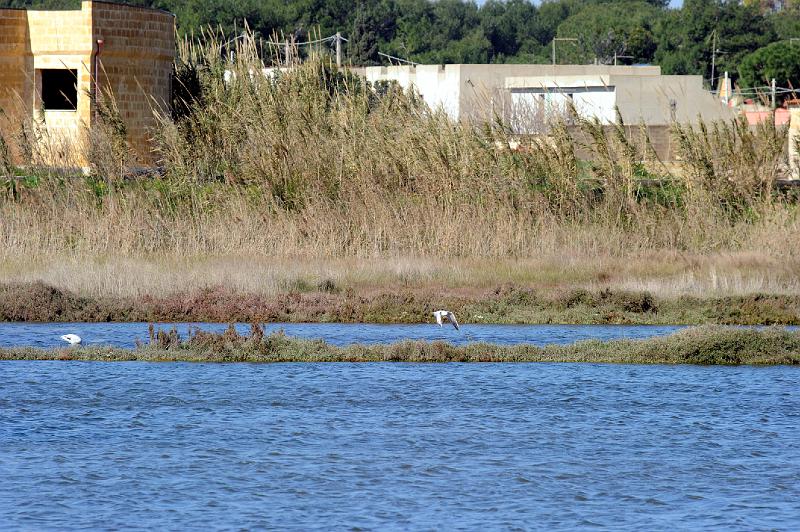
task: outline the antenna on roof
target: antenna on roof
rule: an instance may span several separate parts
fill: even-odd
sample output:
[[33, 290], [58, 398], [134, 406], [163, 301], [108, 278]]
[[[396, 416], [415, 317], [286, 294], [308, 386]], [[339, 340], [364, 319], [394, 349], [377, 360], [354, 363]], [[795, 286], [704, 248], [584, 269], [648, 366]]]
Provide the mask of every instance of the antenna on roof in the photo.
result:
[[572, 41], [576, 42], [579, 40], [576, 38], [554, 38], [552, 41], [552, 64], [556, 66], [556, 41]]
[[408, 64], [415, 66], [419, 65], [420, 64], [409, 60], [408, 60], [387, 54], [378, 51], [378, 55], [385, 57], [389, 59]]

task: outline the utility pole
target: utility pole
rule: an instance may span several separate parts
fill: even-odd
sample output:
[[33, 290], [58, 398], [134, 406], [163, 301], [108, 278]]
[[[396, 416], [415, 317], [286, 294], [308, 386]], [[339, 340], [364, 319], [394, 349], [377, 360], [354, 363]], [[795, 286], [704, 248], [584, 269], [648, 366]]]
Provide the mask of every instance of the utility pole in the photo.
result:
[[725, 54], [722, 50], [717, 49], [717, 30], [715, 29], [712, 33], [712, 56], [711, 79], [711, 85], [712, 89], [715, 89], [715, 76], [716, 58], [716, 54]]
[[711, 79], [711, 84], [713, 90], [715, 87], [715, 68], [716, 46], [716, 28], [712, 34], [712, 56]]
[[578, 41], [578, 39], [576, 38], [554, 38], [552, 41], [552, 64], [556, 66], [556, 41]]
[[336, 63], [337, 68], [341, 68], [342, 64], [342, 40], [341, 33], [337, 32], [335, 36]]
[[774, 77], [771, 81], [771, 108], [774, 109], [776, 108], [776, 80]]

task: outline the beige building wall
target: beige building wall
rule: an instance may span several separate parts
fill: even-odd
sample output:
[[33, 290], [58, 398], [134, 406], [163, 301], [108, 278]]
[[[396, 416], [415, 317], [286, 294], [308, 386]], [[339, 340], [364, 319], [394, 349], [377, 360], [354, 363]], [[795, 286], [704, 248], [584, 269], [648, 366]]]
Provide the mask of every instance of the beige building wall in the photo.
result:
[[[48, 11], [0, 9], [0, 108], [21, 115], [0, 124], [6, 132], [20, 125], [13, 122], [31, 118], [41, 134], [49, 139], [50, 152], [43, 155], [51, 164], [86, 166], [87, 131], [97, 124], [97, 110], [93, 100], [105, 91], [114, 97], [126, 127], [127, 139], [136, 157], [134, 164], [151, 164], [153, 160], [150, 143], [150, 129], [154, 124], [152, 108], [157, 106], [169, 109], [175, 42], [174, 16], [166, 12], [99, 1], [82, 1], [80, 11]], [[76, 74], [77, 91], [75, 110], [45, 109], [43, 103], [44, 84], [42, 70], [71, 70]]]
[[172, 72], [175, 53], [175, 19], [172, 14], [155, 10], [128, 6], [124, 9], [114, 4], [96, 1], [91, 3], [93, 41], [103, 40], [98, 57], [98, 74], [99, 88], [111, 91], [128, 130], [128, 139], [133, 149], [143, 162], [153, 163], [149, 131], [155, 124], [154, 109], [169, 110], [171, 95]]
[[[91, 69], [92, 57], [91, 12], [87, 8], [80, 11], [27, 11], [30, 52], [34, 71], [29, 75], [33, 86], [30, 111], [38, 123], [44, 125], [50, 151], [42, 155], [57, 164], [68, 166], [85, 166], [84, 148], [86, 141], [86, 130], [92, 123], [92, 105], [88, 93], [92, 77]], [[77, 78], [76, 110], [44, 110], [42, 99], [43, 81], [41, 72], [45, 69], [67, 69], [75, 71]]]
[[628, 77], [612, 76], [611, 80], [617, 87], [617, 103], [625, 123], [634, 124], [642, 122], [655, 125], [667, 125], [674, 122], [685, 123], [696, 123], [700, 119], [707, 122], [732, 119], [735, 115], [733, 110], [703, 88], [701, 76], [687, 75], [660, 75], [656, 77]]
[[503, 65], [461, 65], [463, 96], [461, 101], [459, 117], [474, 120], [485, 120], [497, 115], [507, 118], [511, 112], [511, 88], [519, 89], [526, 87], [537, 88], [551, 86], [560, 86], [585, 85], [588, 80], [598, 79], [602, 76], [618, 75], [633, 76], [660, 76], [660, 67], [646, 66], [642, 67], [595, 65], [527, 65], [505, 64]]
[[[613, 93], [613, 98], [602, 99], [619, 107], [623, 121], [630, 124], [667, 125], [673, 122], [694, 123], [700, 117], [707, 121], [733, 118], [733, 112], [704, 90], [700, 76], [663, 76], [659, 66], [559, 65], [498, 65], [463, 64], [446, 66], [430, 65], [379, 67], [368, 67], [364, 69], [368, 81], [394, 80], [404, 87], [414, 86], [432, 108], [441, 107], [455, 120], [489, 121], [498, 116], [508, 120], [512, 112], [512, 91], [535, 89], [557, 90], [561, 87], [600, 87]], [[433, 68], [437, 76], [429, 75]], [[615, 115], [612, 110], [603, 115]]]
[[800, 107], [792, 103], [789, 108], [790, 119], [788, 137], [788, 154], [790, 173], [790, 179], [800, 179]]
[[7, 111], [11, 109], [19, 98], [24, 98], [26, 85], [25, 79], [19, 74], [29, 70], [27, 63], [30, 55], [29, 41], [25, 10], [3, 9], [0, 12], [0, 108]]
[[33, 72], [29, 43], [26, 10], [0, 9], [0, 134], [11, 135], [17, 134], [22, 115], [26, 115], [31, 105], [30, 98], [31, 85], [25, 77]]

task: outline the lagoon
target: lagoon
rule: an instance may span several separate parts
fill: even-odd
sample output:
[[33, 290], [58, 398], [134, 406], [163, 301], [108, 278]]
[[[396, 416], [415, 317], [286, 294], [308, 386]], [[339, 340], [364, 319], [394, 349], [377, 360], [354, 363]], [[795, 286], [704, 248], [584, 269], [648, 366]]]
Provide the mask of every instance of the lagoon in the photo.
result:
[[569, 529], [598, 526], [624, 530], [793, 528], [799, 520], [800, 464], [795, 455], [800, 435], [800, 371], [791, 367], [723, 367], [572, 364], [233, 364], [45, 362], [12, 361], [0, 363], [0, 522], [10, 529], [143, 528], [413, 529], [428, 528], [516, 528]]
[[[322, 339], [332, 345], [342, 346], [355, 343], [376, 344], [388, 344], [405, 340], [444, 341], [458, 345], [479, 341], [502, 345], [527, 343], [543, 346], [549, 344], [568, 344], [583, 340], [641, 339], [671, 334], [686, 327], [679, 326], [621, 325], [524, 325], [464, 324], [458, 332], [450, 325], [441, 328], [434, 324], [365, 324], [343, 323], [271, 323], [264, 326], [266, 333], [282, 330], [289, 336], [308, 339]], [[28, 347], [49, 348], [66, 346], [59, 336], [72, 332], [82, 337], [84, 345], [98, 344], [124, 348], [133, 348], [137, 340], [147, 343], [149, 323], [49, 323], [7, 322], [0, 324], [0, 347]], [[167, 331], [173, 326], [185, 337], [190, 327], [221, 334], [228, 326], [224, 323], [160, 323], [155, 326]], [[251, 326], [245, 324], [235, 324], [239, 334], [246, 334]]]

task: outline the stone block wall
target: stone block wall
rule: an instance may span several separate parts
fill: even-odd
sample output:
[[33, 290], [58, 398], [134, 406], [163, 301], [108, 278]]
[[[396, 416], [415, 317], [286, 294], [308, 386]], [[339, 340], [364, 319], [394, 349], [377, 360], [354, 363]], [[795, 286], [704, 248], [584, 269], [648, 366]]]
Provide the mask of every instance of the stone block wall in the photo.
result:
[[30, 84], [27, 79], [32, 75], [32, 60], [29, 49], [27, 14], [25, 10], [9, 9], [0, 9], [0, 134], [9, 135], [15, 134], [18, 129], [20, 120], [30, 107]]
[[[644, 130], [638, 125], [623, 125], [625, 136], [641, 153], [646, 153], [645, 160], [652, 160], [653, 155], [663, 163], [670, 163], [676, 161], [675, 147], [672, 139], [670, 126], [662, 125], [646, 125]], [[567, 130], [575, 142], [576, 156], [582, 160], [591, 160], [593, 156], [591, 149], [587, 147], [592, 145], [592, 139], [578, 126], [568, 126]], [[610, 134], [615, 126], [605, 126], [604, 129]], [[648, 140], [652, 151], [645, 147]]]
[[[45, 124], [49, 148], [46, 157], [54, 164], [66, 166], [86, 166], [84, 153], [87, 128], [92, 126], [92, 103], [89, 94], [92, 84], [91, 66], [93, 53], [90, 12], [84, 9], [78, 11], [27, 11], [30, 51], [33, 62], [33, 73], [32, 112], [39, 122]], [[66, 69], [74, 70], [77, 75], [77, 103], [75, 111], [53, 110], [43, 110], [41, 69]]]
[[169, 13], [150, 9], [130, 7], [121, 10], [119, 5], [95, 1], [91, 5], [91, 15], [94, 40], [103, 40], [98, 59], [98, 79], [101, 94], [110, 90], [127, 128], [129, 142], [142, 163], [154, 163], [154, 158], [151, 149], [151, 130], [155, 123], [153, 111], [157, 109], [168, 112], [171, 99], [171, 86], [175, 47], [175, 17]]
[[[43, 134], [59, 145], [58, 153], [74, 152], [70, 161], [51, 156], [52, 164], [74, 164], [86, 167], [87, 132], [98, 124], [94, 101], [100, 87], [114, 98], [126, 127], [127, 138], [136, 156], [135, 164], [152, 164], [151, 129], [154, 124], [153, 107], [169, 110], [175, 43], [175, 20], [173, 15], [161, 11], [107, 2], [84, 0], [79, 11], [43, 11], [12, 9], [0, 9], [0, 109], [14, 109], [17, 114], [13, 118], [8, 110], [0, 118], [0, 132], [8, 132], [21, 120], [33, 118], [44, 127]], [[42, 110], [42, 69], [68, 69], [76, 72], [77, 98], [76, 110]]]

